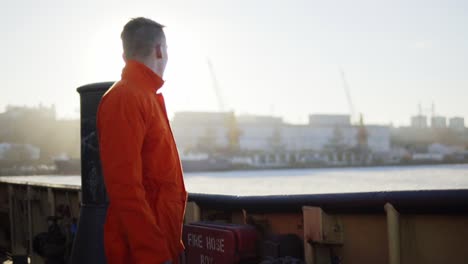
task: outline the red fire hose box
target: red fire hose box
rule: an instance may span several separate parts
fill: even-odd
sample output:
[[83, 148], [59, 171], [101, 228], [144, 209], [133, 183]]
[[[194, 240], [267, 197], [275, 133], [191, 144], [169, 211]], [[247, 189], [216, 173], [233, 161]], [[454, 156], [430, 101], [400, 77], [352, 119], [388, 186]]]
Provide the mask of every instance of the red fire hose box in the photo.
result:
[[186, 249], [185, 253], [186, 255], [187, 264], [225, 264], [254, 263], [258, 260], [257, 247], [259, 237], [255, 228], [247, 225], [225, 224], [206, 222], [198, 222], [185, 225], [183, 231], [183, 238]]

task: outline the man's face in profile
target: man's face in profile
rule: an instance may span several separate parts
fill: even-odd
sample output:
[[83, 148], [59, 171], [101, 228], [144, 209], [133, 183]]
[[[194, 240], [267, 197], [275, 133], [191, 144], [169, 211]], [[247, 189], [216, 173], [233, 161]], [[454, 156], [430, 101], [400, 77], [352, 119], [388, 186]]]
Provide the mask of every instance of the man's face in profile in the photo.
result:
[[167, 45], [166, 38], [164, 37], [161, 42], [156, 48], [156, 56], [158, 63], [163, 71], [165, 70], [168, 60], [168, 53], [167, 49], [168, 49]]

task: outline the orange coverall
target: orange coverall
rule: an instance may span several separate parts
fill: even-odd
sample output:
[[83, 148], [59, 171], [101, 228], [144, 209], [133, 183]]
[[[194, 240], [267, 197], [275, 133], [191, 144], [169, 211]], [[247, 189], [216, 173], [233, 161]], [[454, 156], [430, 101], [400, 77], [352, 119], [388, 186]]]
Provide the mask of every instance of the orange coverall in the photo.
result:
[[158, 75], [144, 65], [136, 61], [127, 61], [122, 73], [122, 77], [103, 97], [98, 108], [97, 125], [101, 160], [105, 184], [109, 199], [109, 203], [104, 230], [105, 255], [109, 264], [126, 264], [130, 263], [141, 264], [159, 264], [171, 259], [174, 264], [179, 263], [179, 255], [183, 252], [184, 248], [181, 238], [183, 220], [187, 198], [180, 161], [167, 116], [163, 95], [155, 93], [165, 83]]

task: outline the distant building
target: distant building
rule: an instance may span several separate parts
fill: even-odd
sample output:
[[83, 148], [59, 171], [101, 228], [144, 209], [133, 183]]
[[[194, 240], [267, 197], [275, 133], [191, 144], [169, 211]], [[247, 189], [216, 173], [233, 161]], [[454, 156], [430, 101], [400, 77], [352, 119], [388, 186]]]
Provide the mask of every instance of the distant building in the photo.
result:
[[43, 119], [47, 119], [56, 120], [56, 113], [55, 104], [50, 107], [46, 107], [41, 104], [39, 106], [35, 107], [20, 106], [16, 106], [8, 105], [5, 110], [2, 114], [5, 118], [12, 119], [26, 118]]
[[279, 125], [283, 124], [283, 121], [281, 117], [268, 116], [258, 115], [239, 115], [237, 118], [237, 123], [242, 124], [254, 124], [261, 125], [259, 124], [270, 125]]
[[390, 141], [391, 135], [390, 128], [389, 126], [375, 125], [370, 125], [365, 127], [366, 130], [368, 135], [368, 140], [367, 144], [369, 148], [372, 152], [379, 153], [383, 153], [390, 152], [391, 148], [391, 139]]
[[424, 162], [439, 161], [439, 162], [443, 160], [444, 159], [444, 155], [443, 154], [433, 153], [414, 153], [412, 156], [412, 160], [417, 161]]
[[0, 160], [16, 161], [37, 160], [40, 158], [40, 149], [32, 145], [28, 144], [20, 144], [4, 143], [0, 143]]
[[275, 125], [260, 124], [250, 123], [242, 123], [238, 125], [241, 134], [239, 140], [240, 150], [257, 151], [265, 151], [270, 150], [275, 147], [279, 147], [283, 144], [281, 134], [279, 130], [281, 126]]
[[[239, 148], [244, 151], [275, 152], [290, 152], [313, 151], [319, 152], [325, 149], [329, 150], [338, 147], [342, 149], [349, 149], [356, 148], [358, 144], [358, 135], [359, 127], [351, 125], [349, 115], [310, 115], [310, 125], [300, 125], [286, 124], [280, 117], [249, 115], [235, 117], [239, 134]], [[232, 113], [214, 113], [200, 112], [196, 113], [182, 112], [175, 114], [172, 124], [178, 146], [181, 151], [190, 150], [201, 150], [205, 148], [225, 148], [229, 143], [228, 137], [229, 129], [225, 120], [229, 118]], [[390, 151], [390, 128], [386, 126], [365, 126], [368, 135], [367, 146], [370, 151], [381, 153]]]
[[464, 118], [460, 117], [454, 117], [449, 119], [449, 128], [453, 129], [454, 130], [461, 130], [465, 129], [465, 127]]
[[426, 152], [433, 154], [441, 154], [445, 156], [447, 155], [451, 155], [455, 153], [460, 153], [464, 151], [464, 148], [461, 146], [449, 146], [442, 144], [438, 143], [434, 143], [428, 146], [428, 151]]
[[11, 144], [9, 143], [0, 143], [0, 160], [2, 160], [6, 159], [7, 155], [6, 154], [10, 149], [11, 148]]
[[255, 115], [239, 115], [237, 119], [238, 128], [240, 132], [239, 142], [239, 146], [241, 150], [257, 151], [261, 150], [265, 151], [274, 149], [283, 148], [283, 142], [281, 129], [284, 125], [282, 118], [273, 116]]
[[431, 127], [434, 128], [446, 128], [447, 126], [446, 122], [446, 118], [441, 116], [433, 116], [431, 119]]
[[318, 114], [312, 114], [314, 115], [309, 115], [309, 125], [314, 126], [322, 127], [345, 126], [350, 126], [351, 124], [350, 119], [350, 115], [338, 115]]
[[428, 127], [427, 122], [427, 117], [423, 115], [419, 115], [411, 117], [411, 127], [416, 128], [426, 128]]
[[356, 144], [356, 131], [352, 127], [338, 128], [327, 126], [316, 127], [300, 125], [287, 125], [282, 128], [282, 138], [286, 150], [293, 151], [309, 150], [318, 151], [322, 150], [331, 144], [335, 144], [345, 146], [352, 146]]
[[178, 125], [222, 125], [224, 124], [226, 119], [233, 113], [230, 112], [176, 112], [173, 119], [173, 124]]
[[227, 147], [229, 143], [228, 138], [228, 126], [227, 122], [233, 113], [229, 112], [177, 112], [174, 116], [172, 123], [174, 135], [177, 144], [181, 151], [200, 149], [211, 149]]
[[25, 160], [34, 160], [38, 159], [42, 163], [50, 163], [52, 157], [60, 153], [64, 153], [73, 158], [79, 157], [80, 153], [80, 119], [57, 119], [55, 105], [45, 106], [41, 105], [35, 106], [7, 106], [4, 113], [0, 113], [0, 142], [11, 143], [13, 147], [3, 154], [8, 156], [4, 159], [17, 159], [14, 157], [24, 157]]

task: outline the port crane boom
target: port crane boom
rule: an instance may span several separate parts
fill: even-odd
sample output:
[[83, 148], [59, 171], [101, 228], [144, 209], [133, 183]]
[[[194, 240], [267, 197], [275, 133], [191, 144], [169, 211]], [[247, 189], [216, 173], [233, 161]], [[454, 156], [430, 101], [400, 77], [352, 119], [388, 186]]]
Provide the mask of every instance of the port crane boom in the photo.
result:
[[345, 93], [347, 98], [349, 110], [350, 112], [352, 122], [353, 121], [355, 120], [355, 111], [354, 106], [352, 101], [350, 92], [349, 85], [346, 78], [345, 74], [342, 68], [340, 68], [340, 72], [343, 84], [344, 90], [345, 88]]
[[211, 62], [212, 61], [208, 58], [207, 57], [207, 62], [209, 70], [211, 75], [213, 87], [214, 88], [218, 103], [218, 111], [223, 112], [225, 111], [225, 107], [218, 81], [216, 77], [216, 76], [213, 65]]

